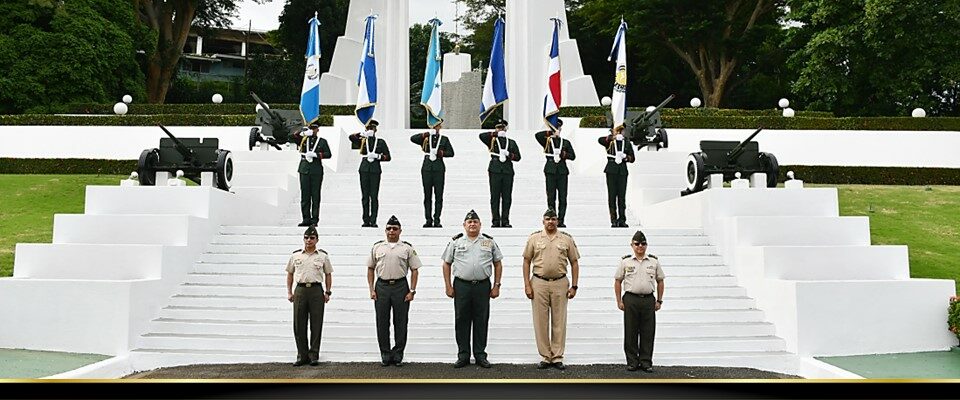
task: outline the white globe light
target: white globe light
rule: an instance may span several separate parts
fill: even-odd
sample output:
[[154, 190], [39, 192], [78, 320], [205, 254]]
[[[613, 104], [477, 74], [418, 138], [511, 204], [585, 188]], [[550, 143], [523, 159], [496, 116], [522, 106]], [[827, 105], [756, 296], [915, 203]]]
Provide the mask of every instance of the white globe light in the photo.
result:
[[699, 98], [695, 97], [690, 100], [690, 106], [696, 108], [700, 107], [702, 104], [702, 102]]
[[918, 118], [922, 118], [926, 116], [926, 113], [924, 109], [920, 108], [915, 108], [912, 112], [912, 117]]
[[132, 96], [128, 95], [124, 95], [122, 99], [123, 102], [127, 104], [129, 104], [131, 103], [133, 99]]
[[657, 108], [654, 106], [648, 106], [646, 109], [647, 112], [651, 112], [655, 110]]
[[176, 177], [179, 178], [183, 178], [184, 174], [185, 173], [181, 170], [177, 170], [176, 173]]
[[[259, 112], [262, 108], [262, 106], [258, 103], [256, 106], [256, 112]], [[269, 107], [268, 103], [267, 106]], [[264, 104], [266, 104], [265, 102]]]
[[782, 113], [782, 116], [785, 117], [794, 117], [795, 115], [795, 111], [791, 108], [785, 108]]
[[742, 174], [740, 173], [742, 172], [735, 172], [735, 174], [734, 174], [736, 179], [741, 179]]
[[128, 105], [122, 102], [119, 102], [114, 105], [113, 110], [115, 114], [119, 115], [123, 115], [127, 113], [128, 111]]
[[787, 174], [786, 173], [788, 179], [793, 180], [795, 176], [794, 171], [788, 171]]
[[220, 104], [223, 100], [223, 98], [221, 94], [217, 93], [212, 96], [212, 102], [218, 104]]
[[610, 106], [612, 103], [612, 99], [608, 96], [604, 96], [601, 100], [601, 105], [604, 106]]
[[789, 100], [785, 98], [781, 98], [778, 103], [779, 107], [782, 108], [788, 108], [790, 103]]

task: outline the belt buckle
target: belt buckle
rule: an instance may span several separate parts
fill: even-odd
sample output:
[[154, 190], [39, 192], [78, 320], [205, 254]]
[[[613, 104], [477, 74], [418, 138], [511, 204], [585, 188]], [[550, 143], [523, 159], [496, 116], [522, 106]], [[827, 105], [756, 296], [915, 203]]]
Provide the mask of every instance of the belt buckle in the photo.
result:
[[391, 285], [395, 284], [397, 280], [389, 280], [387, 281], [389, 285]]
[[309, 288], [312, 287], [313, 284], [311, 283], [307, 283], [306, 282], [305, 287]]

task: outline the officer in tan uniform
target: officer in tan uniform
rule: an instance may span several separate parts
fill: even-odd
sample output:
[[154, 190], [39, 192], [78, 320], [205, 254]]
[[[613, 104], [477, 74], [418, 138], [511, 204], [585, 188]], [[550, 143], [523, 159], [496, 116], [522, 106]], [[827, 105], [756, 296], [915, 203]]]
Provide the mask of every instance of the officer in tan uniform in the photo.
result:
[[[614, 278], [614, 290], [618, 308], [624, 312], [624, 349], [626, 356], [628, 371], [636, 371], [638, 368], [647, 373], [653, 373], [652, 360], [656, 323], [655, 312], [661, 308], [664, 289], [664, 274], [657, 256], [646, 253], [647, 245], [646, 237], [640, 230], [634, 234], [631, 243], [633, 254], [624, 256], [621, 260]], [[652, 296], [656, 289], [656, 299]], [[625, 292], [621, 297], [621, 290]]]
[[[403, 357], [406, 344], [409, 307], [415, 296], [419, 269], [422, 263], [412, 245], [405, 241], [400, 241], [401, 226], [399, 220], [394, 216], [390, 216], [385, 229], [387, 239], [374, 244], [367, 262], [368, 270], [367, 277], [370, 293], [370, 298], [374, 300], [378, 341], [381, 355], [381, 365], [386, 367], [392, 364], [398, 367], [403, 366]], [[392, 311], [395, 339], [395, 345], [390, 347], [390, 325]], [[405, 278], [410, 271], [410, 282]]]
[[[532, 300], [534, 326], [537, 345], [542, 361], [537, 365], [537, 369], [545, 369], [552, 366], [560, 370], [564, 370], [563, 358], [565, 345], [566, 329], [567, 302], [576, 296], [579, 271], [578, 260], [580, 256], [575, 242], [570, 234], [557, 230], [558, 217], [554, 209], [548, 209], [543, 216], [544, 229], [531, 234], [526, 244], [523, 255], [523, 275], [526, 296]], [[567, 278], [567, 266], [569, 262], [572, 278]]]
[[[288, 299], [293, 305], [294, 335], [298, 352], [297, 359], [293, 366], [301, 366], [308, 363], [312, 366], [318, 365], [319, 353], [325, 304], [330, 300], [333, 269], [327, 253], [323, 250], [316, 248], [318, 237], [317, 230], [311, 226], [304, 233], [304, 249], [295, 251], [290, 258], [285, 269], [287, 273], [286, 282]], [[310, 330], [310, 339], [308, 348], [307, 335], [307, 324], [309, 320]], [[320, 284], [322, 278], [326, 285]]]

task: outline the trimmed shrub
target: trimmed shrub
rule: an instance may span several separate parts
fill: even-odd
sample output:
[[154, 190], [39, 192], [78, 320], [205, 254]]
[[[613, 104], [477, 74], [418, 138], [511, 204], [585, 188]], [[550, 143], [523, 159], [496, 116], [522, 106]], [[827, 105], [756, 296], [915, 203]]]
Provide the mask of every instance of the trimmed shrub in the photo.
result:
[[0, 158], [0, 174], [86, 174], [109, 175], [127, 175], [136, 170], [138, 161], [134, 160], [77, 159], [38, 159]]
[[[255, 126], [255, 118], [254, 114], [247, 115], [213, 115], [179, 114], [133, 115], [61, 115], [39, 114], [22, 114], [20, 115], [0, 115], [0, 125], [45, 125], [68, 126], [150, 126], [160, 124], [168, 126]], [[333, 126], [333, 117], [329, 115], [321, 115], [318, 123], [323, 126]]]
[[807, 166], [799, 165], [785, 166], [781, 164], [779, 182], [785, 181], [787, 171], [794, 171], [796, 178], [802, 180], [806, 183], [827, 184], [911, 185], [960, 185], [960, 168], [929, 168], [907, 167], [860, 167], [838, 166]]
[[[128, 115], [182, 114], [217, 115], [256, 115], [256, 105], [251, 98], [251, 103], [226, 103], [216, 104], [212, 103], [190, 104], [145, 104], [135, 103], [128, 105]], [[73, 104], [68, 107], [68, 114], [100, 114], [113, 115], [113, 104]], [[355, 105], [321, 105], [321, 112], [325, 115], [354, 115]], [[293, 110], [300, 109], [298, 104], [268, 104], [271, 108]]]
[[[960, 131], [960, 118], [952, 117], [919, 118], [905, 117], [870, 117], [824, 118], [798, 117], [788, 118], [776, 116], [744, 116], [740, 117], [720, 116], [670, 116], [664, 115], [662, 118], [665, 128], [690, 129], [755, 129], [762, 126], [766, 129], [799, 130], [863, 130], [884, 131], [888, 130], [899, 131]], [[602, 116], [591, 116], [582, 118], [580, 126], [591, 128], [607, 128], [606, 118]]]

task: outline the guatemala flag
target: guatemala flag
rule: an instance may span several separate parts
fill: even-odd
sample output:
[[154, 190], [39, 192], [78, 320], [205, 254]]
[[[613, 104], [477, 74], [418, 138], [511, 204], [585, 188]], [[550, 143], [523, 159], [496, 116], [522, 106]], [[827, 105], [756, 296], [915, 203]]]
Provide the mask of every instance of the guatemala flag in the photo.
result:
[[609, 57], [608, 61], [615, 59], [616, 63], [615, 80], [612, 94], [611, 113], [613, 117], [613, 127], [623, 126], [626, 108], [625, 104], [626, 98], [627, 75], [626, 60], [626, 38], [627, 24], [622, 19], [614, 41], [613, 48]]
[[315, 122], [319, 118], [320, 98], [320, 82], [319, 61], [321, 56], [319, 34], [319, 22], [316, 15], [309, 22], [309, 30], [307, 47], [305, 56], [306, 62], [299, 108], [305, 125]]
[[366, 19], [366, 24], [358, 78], [358, 85], [359, 89], [355, 113], [361, 124], [366, 125], [369, 121], [373, 117], [377, 100], [377, 81], [375, 55], [374, 49], [375, 23], [377, 16], [371, 14]]
[[438, 28], [442, 23], [439, 19], [435, 18], [428, 21], [432, 26], [429, 48], [427, 52], [426, 63], [421, 99], [421, 105], [425, 106], [427, 117], [427, 125], [432, 128], [439, 124], [443, 121], [442, 116], [443, 115], [441, 97], [442, 90], [441, 83], [441, 64], [442, 58], [439, 39]]
[[498, 18], [495, 23], [495, 28], [489, 66], [487, 71], [479, 117], [482, 123], [502, 104], [508, 99], [504, 61], [504, 19]]
[[550, 128], [555, 129], [559, 118], [559, 109], [561, 102], [561, 79], [558, 38], [561, 21], [557, 18], [550, 18], [554, 23], [554, 28], [552, 36], [552, 42], [549, 55], [547, 88], [547, 92], [544, 96], [543, 115], [544, 120]]

